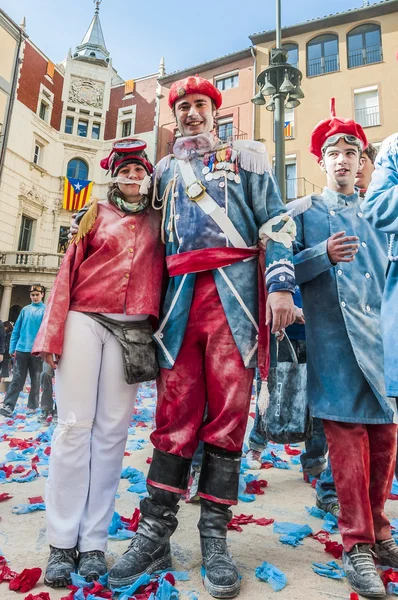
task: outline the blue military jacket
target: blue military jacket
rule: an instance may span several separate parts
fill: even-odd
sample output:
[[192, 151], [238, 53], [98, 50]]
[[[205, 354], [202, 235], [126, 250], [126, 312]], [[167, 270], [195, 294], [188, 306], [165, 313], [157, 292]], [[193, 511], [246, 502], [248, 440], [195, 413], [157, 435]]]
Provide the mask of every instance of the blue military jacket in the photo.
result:
[[[380, 327], [380, 312], [386, 264], [387, 235], [375, 231], [363, 217], [358, 194], [346, 196], [325, 188], [322, 194], [303, 199], [303, 205], [311, 204], [309, 208], [295, 218], [297, 229], [297, 237], [294, 243], [296, 279], [301, 288], [306, 324], [308, 375], [308, 393], [313, 415], [320, 418], [343, 422], [375, 424], [392, 422], [395, 417], [396, 401], [386, 398], [383, 373], [383, 351]], [[349, 235], [359, 236], [359, 250], [353, 262], [334, 265], [330, 262], [327, 251], [327, 238], [343, 229]]]
[[398, 397], [398, 133], [386, 139], [382, 146], [376, 161], [376, 169], [364, 201], [361, 206], [365, 218], [379, 231], [389, 234], [389, 247], [388, 256], [389, 260], [386, 283], [384, 293], [381, 315], [385, 362], [385, 375], [386, 391], [389, 396]]
[[[277, 184], [270, 170], [262, 169], [260, 173], [250, 171], [251, 162], [245, 154], [247, 169], [242, 168], [241, 155], [244, 149], [237, 154], [240, 176], [232, 180], [225, 175], [209, 180], [205, 178], [206, 169], [203, 156], [195, 156], [190, 159], [196, 177], [206, 188], [208, 193], [225, 212], [241, 235], [248, 247], [256, 247], [259, 239], [259, 228], [270, 219], [286, 213]], [[162, 160], [157, 170], [158, 196], [163, 197], [164, 229], [167, 256], [194, 250], [233, 246], [210, 216], [202, 211], [197, 204], [188, 197], [177, 159], [172, 155]], [[258, 334], [258, 266], [256, 258], [213, 270], [216, 285], [232, 333], [246, 368], [253, 368], [257, 365]], [[195, 286], [195, 273], [170, 278], [163, 308], [163, 314], [158, 331], [153, 336], [159, 347], [159, 364], [165, 368], [172, 368], [179, 352], [184, 336]], [[282, 243], [270, 240], [267, 245], [266, 260], [266, 283], [269, 291], [294, 291], [294, 272], [291, 247], [287, 248]]]

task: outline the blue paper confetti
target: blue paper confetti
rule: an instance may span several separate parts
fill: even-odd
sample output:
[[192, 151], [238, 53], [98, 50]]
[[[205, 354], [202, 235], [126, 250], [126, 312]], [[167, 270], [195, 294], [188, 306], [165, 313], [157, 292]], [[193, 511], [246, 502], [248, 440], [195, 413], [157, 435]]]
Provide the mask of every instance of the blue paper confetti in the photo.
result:
[[345, 572], [335, 561], [331, 561], [325, 564], [313, 562], [312, 567], [313, 571], [320, 576], [335, 579], [341, 579], [345, 577]]
[[13, 506], [12, 512], [17, 515], [31, 513], [29, 512], [41, 511], [45, 511], [46, 509], [45, 503], [36, 503], [32, 504], [21, 504], [14, 507]]
[[257, 578], [270, 584], [273, 590], [277, 592], [285, 588], [287, 582], [287, 578], [285, 574], [279, 569], [273, 565], [267, 562], [263, 562], [260, 566], [256, 568], [255, 573]]

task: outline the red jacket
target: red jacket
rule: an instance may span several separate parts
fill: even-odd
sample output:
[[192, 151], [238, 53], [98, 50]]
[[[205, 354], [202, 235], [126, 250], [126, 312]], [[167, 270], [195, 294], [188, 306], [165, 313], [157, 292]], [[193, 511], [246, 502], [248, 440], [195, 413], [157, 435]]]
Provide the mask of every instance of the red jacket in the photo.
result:
[[42, 352], [62, 354], [65, 322], [69, 311], [100, 313], [113, 313], [133, 315], [148, 314], [156, 318], [159, 314], [164, 264], [164, 246], [160, 239], [160, 212], [148, 207], [143, 213], [127, 214], [107, 202], [103, 201], [98, 204], [98, 215], [92, 230], [77, 244], [72, 243], [66, 253], [52, 290], [42, 323], [31, 352], [37, 354]]

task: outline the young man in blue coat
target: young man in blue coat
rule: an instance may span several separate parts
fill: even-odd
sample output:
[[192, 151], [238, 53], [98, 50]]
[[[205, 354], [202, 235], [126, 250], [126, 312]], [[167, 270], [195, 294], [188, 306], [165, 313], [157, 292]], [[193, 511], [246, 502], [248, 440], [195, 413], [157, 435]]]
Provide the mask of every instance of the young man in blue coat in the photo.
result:
[[296, 279], [301, 288], [306, 322], [308, 379], [308, 395], [313, 415], [323, 420], [335, 483], [340, 504], [339, 527], [343, 542], [343, 564], [349, 581], [354, 590], [366, 597], [381, 598], [385, 596], [385, 588], [375, 568], [374, 560], [398, 569], [398, 548], [391, 536], [390, 523], [383, 510], [390, 491], [394, 472], [397, 434], [396, 402], [386, 396], [383, 374], [383, 351], [380, 327], [380, 310], [384, 284], [387, 241], [385, 234], [375, 231], [363, 217], [359, 196], [354, 186], [362, 152], [367, 146], [367, 139], [361, 127], [352, 120], [336, 118], [333, 110], [331, 118], [319, 123], [312, 133], [310, 150], [316, 157], [327, 178], [327, 185], [321, 194], [304, 197], [296, 214], [297, 236], [294, 244]]
[[16, 322], [12, 332], [9, 349], [10, 356], [15, 353], [15, 364], [13, 378], [5, 396], [3, 406], [0, 410], [0, 414], [7, 417], [11, 416], [15, 408], [20, 393], [23, 389], [28, 371], [31, 379], [31, 388], [28, 400], [28, 414], [34, 414], [39, 405], [40, 379], [43, 362], [41, 358], [32, 355], [31, 351], [37, 334], [44, 316], [45, 306], [43, 302], [44, 290], [41, 285], [32, 285], [30, 288], [30, 294], [31, 304], [23, 308]]
[[[143, 574], [171, 567], [169, 538], [177, 527], [178, 501], [187, 488], [191, 460], [199, 441], [204, 441], [204, 452], [198, 490], [201, 506], [199, 528], [206, 590], [216, 598], [232, 598], [240, 592], [240, 577], [226, 545], [227, 525], [232, 515], [229, 507], [237, 503], [241, 451], [245, 432], [258, 349], [263, 349], [262, 338], [266, 317], [275, 332], [294, 321], [294, 272], [291, 247], [295, 224], [287, 215], [268, 161], [264, 145], [258, 142], [223, 143], [213, 135], [215, 113], [222, 103], [221, 93], [208, 80], [195, 76], [174, 83], [170, 90], [169, 105], [174, 113], [181, 136], [176, 140], [172, 154], [161, 161], [156, 172], [158, 196], [163, 206], [163, 235], [166, 245], [166, 258], [170, 278], [159, 328], [154, 336], [159, 348], [160, 371], [155, 432], [150, 436], [155, 448], [147, 480], [149, 496], [142, 501], [140, 525], [128, 551], [110, 570], [109, 581], [113, 588], [131, 584]], [[262, 234], [268, 239], [266, 270], [258, 277], [258, 239]], [[264, 277], [269, 294], [266, 311], [259, 312], [259, 292], [263, 290]]]

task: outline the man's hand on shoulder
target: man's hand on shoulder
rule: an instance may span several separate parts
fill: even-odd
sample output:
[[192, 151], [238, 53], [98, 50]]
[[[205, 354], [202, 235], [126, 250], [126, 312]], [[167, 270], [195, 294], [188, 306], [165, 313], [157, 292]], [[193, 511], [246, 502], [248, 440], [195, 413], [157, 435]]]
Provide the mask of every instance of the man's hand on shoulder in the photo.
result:
[[275, 333], [284, 329], [290, 325], [295, 321], [295, 309], [291, 292], [287, 291], [281, 291], [279, 292], [273, 292], [268, 295], [266, 309], [266, 324], [269, 325], [272, 321], [272, 333]]

